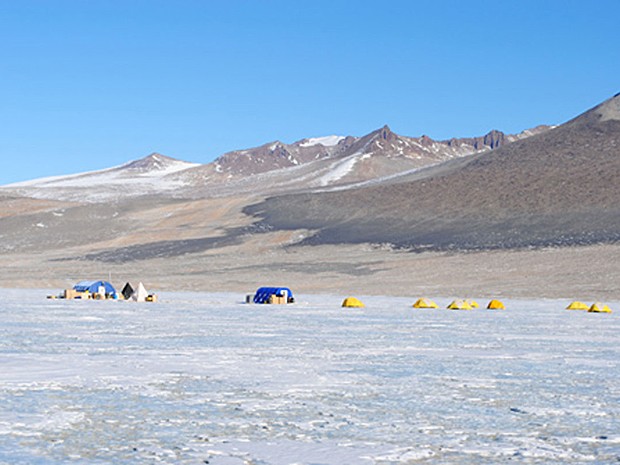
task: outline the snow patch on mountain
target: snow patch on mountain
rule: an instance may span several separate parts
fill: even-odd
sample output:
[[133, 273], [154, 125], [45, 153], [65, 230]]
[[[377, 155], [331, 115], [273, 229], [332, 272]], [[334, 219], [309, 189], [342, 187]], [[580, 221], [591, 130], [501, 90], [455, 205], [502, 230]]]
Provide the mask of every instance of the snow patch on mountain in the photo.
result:
[[331, 147], [336, 145], [342, 140], [346, 137], [342, 136], [331, 135], [329, 136], [314, 138], [305, 139], [302, 143], [299, 144], [300, 147], [309, 147], [317, 145], [322, 145], [326, 147]]
[[316, 186], [324, 187], [339, 181], [352, 171], [359, 160], [365, 157], [368, 157], [368, 154], [363, 154], [357, 153], [342, 160], [337, 161], [331, 165], [329, 172], [321, 177], [313, 183]]
[[85, 172], [76, 174], [47, 177], [11, 184], [4, 186], [9, 188], [32, 187], [85, 187], [118, 183], [127, 184], [138, 184], [144, 182], [144, 178], [161, 179], [168, 175], [198, 166], [200, 164], [168, 159], [163, 159], [151, 156], [152, 163], [148, 166], [142, 163], [144, 159], [134, 161], [110, 168], [96, 171]]
[[96, 171], [86, 172], [74, 174], [54, 176], [38, 178], [31, 180], [13, 183], [2, 186], [4, 188], [40, 187], [43, 187], [53, 185], [57, 186], [70, 183], [74, 180], [77, 180], [86, 176], [101, 176], [107, 173], [121, 168], [121, 166], [117, 166], [112, 168]]

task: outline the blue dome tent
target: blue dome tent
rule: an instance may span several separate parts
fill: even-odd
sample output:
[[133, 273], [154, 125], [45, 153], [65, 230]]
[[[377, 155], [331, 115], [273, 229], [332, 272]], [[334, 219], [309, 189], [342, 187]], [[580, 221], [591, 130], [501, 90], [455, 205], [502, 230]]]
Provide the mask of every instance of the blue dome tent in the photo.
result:
[[294, 299], [292, 291], [286, 287], [260, 287], [256, 292], [252, 301], [257, 304], [265, 304], [270, 302], [270, 296], [283, 297], [286, 299], [286, 303], [293, 303]]
[[106, 281], [81, 281], [74, 286], [73, 289], [78, 292], [85, 292], [87, 291], [93, 294], [99, 293], [99, 289], [103, 287], [107, 296], [111, 296], [111, 297], [116, 299], [117, 293], [113, 285]]

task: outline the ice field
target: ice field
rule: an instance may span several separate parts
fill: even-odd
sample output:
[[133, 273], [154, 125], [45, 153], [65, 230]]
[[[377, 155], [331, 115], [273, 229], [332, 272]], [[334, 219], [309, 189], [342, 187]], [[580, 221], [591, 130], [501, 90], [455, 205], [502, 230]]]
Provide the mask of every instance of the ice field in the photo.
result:
[[[417, 297], [361, 297], [367, 308], [346, 310], [339, 306], [345, 296], [296, 296], [297, 304], [284, 306], [244, 305], [244, 294], [159, 293], [160, 303], [46, 300], [47, 291], [0, 290], [0, 464], [209, 464], [213, 465], [474, 464], [609, 464], [620, 460], [620, 302], [607, 302], [616, 313], [602, 314], [563, 310], [569, 300], [517, 301], [503, 298], [508, 310], [423, 310], [410, 307]], [[452, 299], [428, 295], [444, 308]]]

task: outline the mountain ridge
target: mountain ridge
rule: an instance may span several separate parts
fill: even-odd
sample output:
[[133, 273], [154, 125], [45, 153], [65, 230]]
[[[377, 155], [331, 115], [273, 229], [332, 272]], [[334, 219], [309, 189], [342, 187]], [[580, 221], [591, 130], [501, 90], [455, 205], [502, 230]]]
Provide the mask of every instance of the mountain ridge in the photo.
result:
[[[190, 163], [154, 152], [145, 157], [103, 170], [43, 178], [7, 185], [0, 188], [14, 190], [21, 195], [60, 200], [85, 200], [96, 202], [122, 196], [163, 195], [232, 195], [236, 190], [268, 193], [354, 184], [396, 175], [423, 167], [493, 149], [510, 142], [548, 130], [549, 126], [539, 126], [516, 135], [507, 135], [494, 129], [483, 136], [471, 138], [454, 138], [444, 141], [436, 141], [425, 135], [415, 138], [398, 135], [386, 125], [362, 137], [346, 136], [331, 136], [302, 139], [291, 144], [275, 141], [253, 148], [229, 152], [206, 164]], [[105, 193], [105, 183], [109, 183], [110, 191]]]
[[[548, 126], [541, 125], [516, 135], [507, 135], [500, 131], [492, 130], [483, 136], [463, 138], [452, 138], [445, 141], [435, 140], [425, 135], [418, 138], [398, 135], [391, 130], [387, 124], [361, 137], [347, 136], [338, 136], [337, 143], [326, 145], [319, 143], [308, 145], [307, 141], [312, 139], [302, 139], [291, 144], [286, 144], [280, 141], [274, 141], [252, 149], [238, 150], [226, 153], [214, 160], [215, 171], [233, 176], [255, 174], [282, 168], [295, 166], [326, 158], [344, 158], [357, 154], [362, 155], [413, 158], [420, 159], [424, 157], [432, 161], [441, 161], [453, 157], [469, 155], [478, 151], [494, 149], [504, 144], [547, 130]], [[253, 164], [255, 169], [249, 169], [248, 164]]]

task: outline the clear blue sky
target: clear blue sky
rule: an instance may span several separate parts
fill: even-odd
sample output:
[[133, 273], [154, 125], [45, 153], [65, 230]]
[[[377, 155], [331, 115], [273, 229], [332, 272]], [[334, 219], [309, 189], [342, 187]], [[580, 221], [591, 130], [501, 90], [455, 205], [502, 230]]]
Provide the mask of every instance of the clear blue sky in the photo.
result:
[[334, 134], [361, 136], [387, 123], [398, 134], [442, 138], [481, 135], [494, 128], [513, 133], [536, 125], [562, 123], [620, 91], [620, 0], [402, 1], [289, 0], [285, 1], [131, 0], [0, 0], [0, 184], [38, 177], [106, 168], [156, 152], [189, 161], [206, 163], [225, 152], [259, 145], [274, 140], [292, 142], [302, 138]]

